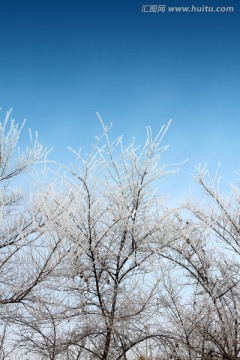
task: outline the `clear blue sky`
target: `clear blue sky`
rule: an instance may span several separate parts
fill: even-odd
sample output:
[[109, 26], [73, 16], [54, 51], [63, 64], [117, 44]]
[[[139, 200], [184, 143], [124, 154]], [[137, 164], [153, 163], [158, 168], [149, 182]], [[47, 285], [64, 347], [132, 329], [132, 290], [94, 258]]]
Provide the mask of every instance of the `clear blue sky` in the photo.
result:
[[[135, 135], [139, 143], [143, 142], [146, 126], [150, 124], [155, 132], [172, 117], [173, 121], [166, 140], [171, 146], [164, 160], [174, 162], [189, 158], [188, 164], [183, 166], [179, 175], [168, 183], [183, 192], [191, 181], [190, 176], [196, 164], [208, 162], [213, 170], [221, 160], [221, 172], [226, 180], [234, 178], [233, 171], [240, 168], [239, 153], [240, 115], [240, 0], [94, 0], [90, 1], [74, 0], [0, 0], [0, 92], [1, 120], [9, 107], [14, 109], [13, 116], [20, 122], [27, 117], [27, 126], [39, 132], [40, 138], [45, 145], [54, 147], [53, 158], [67, 160], [66, 146], [82, 147], [87, 151], [95, 136], [100, 130], [95, 111], [99, 112], [106, 123], [113, 122], [113, 136], [124, 134], [127, 142]], [[162, 4], [174, 6], [235, 6], [235, 13], [141, 13], [142, 4]]]

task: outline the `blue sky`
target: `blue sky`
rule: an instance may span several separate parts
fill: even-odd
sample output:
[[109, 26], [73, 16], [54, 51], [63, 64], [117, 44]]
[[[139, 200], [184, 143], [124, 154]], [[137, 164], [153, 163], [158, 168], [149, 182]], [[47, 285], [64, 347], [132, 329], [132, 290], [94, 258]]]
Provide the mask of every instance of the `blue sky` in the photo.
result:
[[[163, 161], [176, 162], [189, 158], [189, 162], [181, 168], [180, 173], [164, 185], [168, 192], [183, 194], [191, 183], [190, 173], [194, 173], [195, 164], [208, 162], [210, 169], [215, 169], [220, 160], [222, 165], [220, 171], [226, 181], [234, 178], [233, 170], [239, 170], [240, 95], [240, 0], [234, 0], [94, 0], [90, 1], [70, 0], [34, 0], [0, 0], [0, 92], [1, 120], [9, 107], [13, 108], [13, 116], [20, 122], [27, 117], [27, 127], [37, 130], [44, 145], [55, 148], [51, 157], [68, 162], [67, 146], [88, 150], [100, 128], [95, 112], [99, 112], [106, 123], [113, 122], [112, 137], [123, 134], [127, 144], [134, 135], [139, 143], [143, 142], [146, 126], [150, 124], [155, 132], [172, 117], [173, 121], [165, 142], [171, 146]], [[141, 13], [143, 4], [163, 4], [169, 6], [234, 6], [236, 10], [232, 13]]]

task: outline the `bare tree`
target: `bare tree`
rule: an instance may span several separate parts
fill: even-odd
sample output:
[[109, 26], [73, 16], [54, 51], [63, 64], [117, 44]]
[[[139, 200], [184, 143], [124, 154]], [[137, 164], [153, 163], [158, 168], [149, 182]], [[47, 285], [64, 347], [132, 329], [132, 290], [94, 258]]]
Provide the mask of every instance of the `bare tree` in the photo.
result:
[[[188, 200], [184, 207], [190, 215], [176, 215], [175, 230], [175, 240], [168, 247], [168, 251], [160, 255], [171, 261], [181, 279], [181, 284], [174, 290], [173, 285], [176, 280], [172, 281], [166, 288], [168, 292], [169, 310], [171, 315], [172, 333], [178, 344], [179, 359], [238, 359], [240, 355], [239, 322], [240, 289], [239, 284], [239, 240], [240, 230], [239, 215], [240, 211], [239, 200], [239, 190], [237, 186], [231, 185], [231, 194], [227, 196], [220, 192], [219, 179], [211, 179], [206, 167], [199, 167], [196, 179], [203, 189], [205, 196], [201, 201]], [[184, 347], [188, 353], [183, 354]]]
[[[23, 156], [15, 152], [20, 131], [13, 121], [8, 129], [8, 118], [0, 128], [1, 144], [1, 233], [0, 294], [2, 335], [1, 340], [1, 359], [20, 358], [24, 359], [77, 360], [236, 360], [240, 358], [239, 308], [240, 302], [239, 274], [240, 214], [239, 187], [231, 185], [229, 196], [221, 193], [218, 178], [212, 180], [206, 168], [199, 167], [196, 179], [202, 188], [205, 195], [201, 200], [190, 199], [176, 209], [168, 209], [160, 191], [161, 177], [174, 173], [171, 167], [161, 164], [162, 155], [167, 148], [161, 144], [168, 127], [163, 127], [154, 139], [149, 127], [145, 144], [141, 149], [133, 143], [125, 147], [121, 136], [111, 143], [108, 129], [99, 117], [103, 132], [94, 145], [90, 154], [84, 156], [72, 150], [77, 159], [76, 164], [68, 167], [61, 165], [54, 182], [36, 185], [32, 194], [13, 189], [14, 180], [45, 156], [46, 152], [36, 140], [32, 148], [27, 150]], [[11, 343], [8, 336], [8, 327], [12, 331]]]
[[[133, 358], [134, 350], [138, 345], [155, 336], [164, 339], [164, 335], [157, 333], [153, 314], [157, 307], [158, 287], [161, 280], [158, 271], [158, 248], [164, 248], [169, 241], [170, 235], [168, 231], [171, 214], [164, 204], [163, 197], [150, 186], [153, 182], [157, 183], [160, 178], [174, 172], [165, 165], [159, 165], [162, 154], [168, 147], [160, 145], [168, 128], [163, 127], [157, 136], [153, 139], [151, 129], [147, 128], [147, 140], [142, 150], [133, 144], [125, 148], [121, 137], [111, 143], [108, 134], [108, 129], [100, 119], [104, 133], [97, 141], [87, 158], [76, 152], [78, 165], [67, 168], [61, 178], [62, 188], [61, 196], [50, 191], [45, 193], [45, 198], [60, 209], [58, 218], [54, 217], [53, 221], [58, 236], [63, 238], [69, 253], [51, 275], [51, 290], [61, 302], [55, 302], [51, 310], [51, 317], [45, 316], [46, 321], [51, 322], [52, 316], [55, 322], [61, 323], [60, 327], [55, 326], [58, 351], [58, 358], [68, 358], [67, 351], [75, 351], [71, 359], [87, 359], [116, 360]], [[32, 327], [31, 339], [38, 337], [41, 330]], [[38, 347], [39, 353], [43, 355], [42, 340]], [[49, 334], [54, 349], [53, 333]], [[32, 321], [36, 324], [36, 317]]]
[[[45, 235], [46, 225], [39, 214], [39, 210], [40, 204], [35, 196], [29, 192], [29, 187], [26, 181], [26, 177], [20, 176], [28, 173], [33, 165], [38, 163], [44, 160], [47, 154], [47, 150], [39, 143], [37, 135], [31, 146], [26, 148], [22, 153], [18, 147], [19, 138], [23, 125], [19, 127], [14, 120], [10, 120], [10, 112], [8, 112], [4, 122], [0, 124], [0, 319], [2, 331], [1, 345], [2, 359], [5, 359], [5, 354], [8, 354], [10, 350], [10, 344], [4, 350], [4, 342], [6, 344], [7, 330], [14, 331], [10, 325], [15, 321], [16, 315], [24, 304], [33, 300], [33, 293], [36, 288], [46, 276], [50, 273], [54, 266], [60, 259], [58, 249], [59, 240], [52, 237], [47, 239]], [[30, 139], [32, 143], [32, 137], [30, 132]]]

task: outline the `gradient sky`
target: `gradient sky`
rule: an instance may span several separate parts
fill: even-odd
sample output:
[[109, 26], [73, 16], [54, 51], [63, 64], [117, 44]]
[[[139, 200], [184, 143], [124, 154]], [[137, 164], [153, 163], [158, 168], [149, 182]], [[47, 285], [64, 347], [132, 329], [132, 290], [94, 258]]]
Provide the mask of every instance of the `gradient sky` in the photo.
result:
[[[101, 132], [95, 112], [99, 111], [106, 124], [113, 122], [112, 137], [123, 134], [127, 144], [134, 135], [139, 143], [143, 143], [146, 125], [151, 125], [155, 132], [172, 117], [173, 121], [165, 141], [171, 146], [162, 162], [177, 162], [189, 158], [188, 164], [182, 166], [179, 174], [165, 182], [163, 191], [171, 192], [180, 197], [191, 184], [191, 174], [198, 163], [208, 162], [210, 169], [214, 170], [220, 160], [222, 165], [220, 171], [225, 181], [233, 180], [236, 176], [232, 173], [240, 168], [239, 153], [240, 115], [240, 0], [87, 0], [57, 0], [0, 0], [0, 92], [1, 120], [9, 108], [13, 108], [13, 115], [19, 123], [27, 117], [27, 127], [37, 130], [44, 145], [55, 148], [50, 157], [68, 162], [67, 146], [88, 151], [95, 135]], [[142, 4], [163, 4], [171, 6], [205, 5], [212, 6], [235, 6], [235, 13], [141, 13]], [[21, 144], [25, 141], [24, 135]]]

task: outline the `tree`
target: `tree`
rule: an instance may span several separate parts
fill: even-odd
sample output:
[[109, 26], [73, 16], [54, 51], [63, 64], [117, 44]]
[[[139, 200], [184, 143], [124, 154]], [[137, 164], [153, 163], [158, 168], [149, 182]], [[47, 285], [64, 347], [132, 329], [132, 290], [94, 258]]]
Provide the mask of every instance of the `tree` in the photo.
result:
[[[175, 240], [169, 247], [169, 251], [163, 255], [174, 264], [175, 269], [181, 274], [182, 284], [174, 290], [168, 286], [169, 309], [172, 316], [173, 334], [178, 344], [179, 359], [239, 359], [240, 354], [239, 323], [240, 298], [239, 277], [239, 260], [240, 230], [239, 215], [240, 211], [239, 200], [239, 187], [231, 185], [231, 194], [228, 196], [220, 192], [219, 179], [212, 180], [206, 167], [199, 167], [196, 179], [205, 193], [205, 198], [200, 201], [189, 200], [183, 208], [190, 213], [189, 217], [177, 215], [175, 224]], [[182, 288], [185, 294], [179, 297]]]
[[[20, 134], [24, 124], [20, 127], [14, 120], [10, 120], [10, 110], [7, 114], [4, 122], [0, 124], [0, 304], [1, 308], [0, 313], [0, 319], [2, 331], [1, 350], [3, 360], [10, 350], [10, 347], [4, 347], [4, 339], [6, 339], [8, 326], [14, 321], [15, 317], [19, 310], [19, 306], [30, 301], [33, 295], [33, 291], [46, 276], [50, 273], [54, 266], [55, 262], [59, 262], [59, 256], [57, 255], [58, 243], [52, 241], [47, 244], [44, 234], [47, 225], [40, 221], [39, 215], [39, 204], [35, 203], [36, 199], [32, 194], [26, 191], [27, 187], [26, 180], [20, 175], [27, 174], [34, 164], [44, 160], [47, 154], [47, 150], [39, 143], [37, 135], [31, 147], [26, 148], [25, 152], [22, 152], [17, 148]], [[32, 141], [31, 132], [30, 139]], [[20, 190], [21, 183], [23, 184]]]
[[[66, 166], [61, 165], [54, 180], [35, 182], [33, 192], [13, 189], [14, 180], [45, 156], [46, 152], [36, 140], [32, 148], [21, 155], [14, 153], [20, 131], [13, 121], [7, 131], [8, 118], [0, 128], [1, 142], [1, 214], [0, 313], [2, 334], [1, 343], [1, 359], [20, 359], [80, 360], [236, 360], [240, 358], [239, 307], [240, 303], [239, 270], [240, 220], [239, 186], [230, 185], [230, 195], [222, 194], [217, 176], [213, 181], [205, 167], [199, 167], [196, 179], [206, 196], [200, 200], [189, 199], [182, 205], [172, 209], [168, 208], [160, 191], [161, 177], [174, 173], [171, 166], [161, 165], [162, 156], [167, 147], [161, 145], [168, 126], [162, 128], [154, 139], [149, 127], [145, 144], [142, 149], [133, 143], [124, 148], [122, 136], [111, 142], [108, 129], [99, 117], [103, 131], [88, 155], [84, 156], [72, 150], [77, 159], [76, 165]], [[12, 334], [7, 336], [10, 325]]]
[[[134, 350], [148, 339], [156, 337], [164, 339], [164, 335], [157, 333], [152, 316], [157, 307], [158, 287], [160, 282], [157, 249], [165, 247], [169, 240], [168, 228], [171, 215], [159, 194], [151, 188], [151, 184], [162, 177], [175, 172], [164, 165], [160, 165], [161, 156], [167, 147], [161, 144], [168, 127], [163, 127], [157, 136], [153, 139], [151, 129], [147, 128], [147, 140], [142, 149], [132, 144], [124, 149], [121, 137], [112, 143], [109, 138], [108, 129], [100, 119], [104, 133], [97, 141], [90, 155], [85, 157], [75, 152], [79, 163], [78, 167], [66, 168], [61, 180], [63, 187], [61, 196], [50, 191], [44, 194], [49, 206], [59, 206], [59, 217], [52, 220], [59, 237], [63, 239], [68, 249], [68, 254], [51, 275], [51, 292], [57, 296], [51, 306], [50, 315], [45, 314], [45, 322], [40, 329], [36, 329], [37, 317], [32, 318], [31, 334], [28, 338], [29, 349], [34, 349], [38, 340], [38, 349], [41, 356], [45, 357], [44, 342], [48, 338], [52, 346], [58, 349], [53, 358], [68, 358], [69, 351], [75, 352], [71, 359], [88, 359], [115, 360], [126, 359], [134, 355]], [[46, 324], [51, 322], [52, 317], [61, 326], [54, 326], [55, 332], [46, 331]]]

